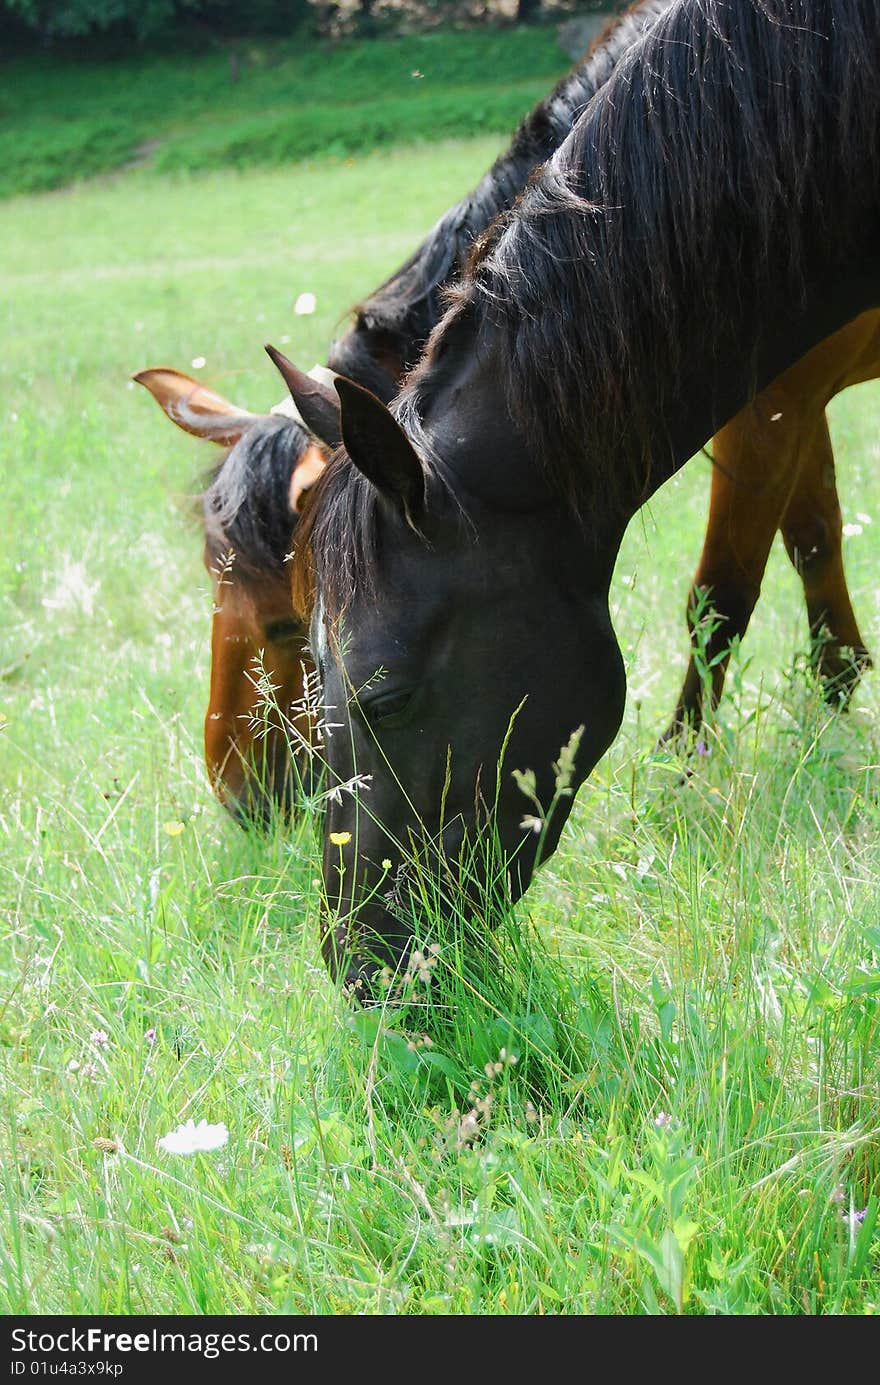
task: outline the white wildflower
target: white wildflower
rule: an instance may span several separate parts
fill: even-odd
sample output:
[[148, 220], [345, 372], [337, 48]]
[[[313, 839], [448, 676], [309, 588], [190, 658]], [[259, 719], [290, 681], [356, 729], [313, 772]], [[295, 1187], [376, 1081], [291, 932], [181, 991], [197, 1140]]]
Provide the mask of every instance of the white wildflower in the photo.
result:
[[191, 1119], [165, 1136], [158, 1139], [157, 1145], [169, 1153], [185, 1155], [210, 1151], [223, 1147], [228, 1142], [229, 1132], [224, 1123], [210, 1124], [204, 1119], [197, 1124]]

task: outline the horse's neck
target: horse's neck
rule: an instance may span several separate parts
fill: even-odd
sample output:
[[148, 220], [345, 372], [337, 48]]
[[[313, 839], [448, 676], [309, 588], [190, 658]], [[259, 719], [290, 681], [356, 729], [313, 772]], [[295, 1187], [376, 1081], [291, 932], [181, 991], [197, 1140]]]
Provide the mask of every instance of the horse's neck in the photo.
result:
[[445, 331], [445, 351], [439, 360], [426, 359], [418, 376], [420, 427], [433, 463], [439, 463], [456, 491], [463, 491], [465, 506], [470, 496], [491, 507], [520, 510], [543, 507], [553, 499], [540, 468], [536, 466], [508, 405], [504, 368], [496, 334], [485, 321], [477, 329], [469, 318], [463, 318]]
[[875, 0], [677, 0], [642, 41], [631, 47], [558, 151], [533, 180], [503, 229], [476, 262], [459, 300], [495, 322], [502, 341], [510, 407], [540, 466], [598, 527], [636, 506], [763, 386], [826, 335], [878, 301], [875, 284], [851, 271], [880, 260], [879, 9]]
[[[749, 353], [733, 310], [712, 362], [695, 352], [688, 372], [677, 379], [657, 420], [647, 479], [620, 497], [620, 506], [604, 511], [601, 532], [592, 532], [588, 516], [568, 514], [563, 522], [585, 532], [579, 562], [610, 569], [628, 522], [647, 499], [757, 393], [813, 347], [870, 307], [880, 306], [880, 258], [870, 257], [868, 236], [865, 255], [851, 274], [816, 279], [796, 307], [789, 303], [769, 308], [757, 348]], [[453, 327], [449, 347], [440, 361], [426, 363], [423, 380], [429, 402], [422, 412], [421, 423], [431, 451], [458, 490], [491, 508], [544, 511], [565, 504], [514, 418], [508, 402], [503, 354], [496, 330], [484, 318], [477, 328], [467, 317]], [[662, 344], [658, 342], [658, 361], [662, 361]]]

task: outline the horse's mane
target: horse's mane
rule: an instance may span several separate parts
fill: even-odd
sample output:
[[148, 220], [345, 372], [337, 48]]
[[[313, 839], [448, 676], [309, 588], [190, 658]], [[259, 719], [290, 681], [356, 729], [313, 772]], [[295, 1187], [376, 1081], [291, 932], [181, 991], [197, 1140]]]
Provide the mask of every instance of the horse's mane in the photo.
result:
[[846, 207], [849, 227], [876, 205], [880, 162], [880, 90], [875, 63], [880, 46], [880, 6], [876, 0], [679, 0], [622, 57], [608, 82], [507, 219], [499, 218], [456, 292], [456, 303], [413, 380], [408, 414], [431, 398], [433, 356], [459, 313], [470, 313], [499, 334], [509, 406], [537, 458], [579, 510], [606, 511], [618, 495], [645, 494], [652, 449], [659, 452], [666, 440], [657, 435], [698, 341], [707, 355], [726, 330], [732, 306], [746, 327], [741, 349], [756, 367], [762, 317], [769, 303], [803, 303], [807, 278], [824, 241], [844, 260], [847, 250], [840, 229], [840, 207]]
[[[373, 568], [378, 539], [376, 516], [378, 497], [376, 490], [352, 464], [344, 448], [339, 448], [332, 455], [325, 470], [308, 492], [303, 513], [298, 522], [292, 545], [293, 554], [290, 571], [293, 611], [307, 624], [313, 611], [317, 570], [330, 582], [326, 596], [328, 610], [336, 616]], [[334, 547], [337, 551], [338, 561], [333, 560]]]
[[355, 325], [331, 347], [329, 366], [387, 398], [389, 377], [381, 364], [381, 348], [388, 349], [408, 369], [413, 366], [445, 307], [443, 287], [464, 269], [476, 241], [499, 214], [512, 206], [534, 170], [558, 148], [593, 95], [607, 79], [623, 52], [669, 7], [673, 0], [641, 0], [622, 16], [612, 20], [591, 47], [585, 60], [561, 81], [521, 122], [508, 149], [499, 157], [474, 190], [443, 215], [409, 259], [354, 310]]
[[[875, 0], [675, 0], [650, 29], [628, 49], [557, 152], [534, 178], [513, 212], [499, 218], [483, 241], [395, 409], [424, 455], [418, 421], [446, 379], [447, 338], [465, 323], [470, 339], [486, 331], [501, 355], [509, 407], [548, 477], [582, 515], [590, 512], [597, 527], [621, 498], [647, 493], [651, 449], [665, 446], [658, 432], [682, 386], [680, 367], [728, 333], [731, 308], [744, 325], [743, 353], [756, 358], [762, 310], [803, 297], [806, 278], [825, 241], [846, 254], [836, 222], [842, 205], [852, 227], [876, 205], [880, 176], [880, 87], [875, 66], [880, 43], [880, 7]], [[378, 531], [374, 494], [344, 456], [338, 456], [314, 499], [308, 533], [311, 561], [297, 544], [297, 563], [314, 563], [328, 606], [341, 608], [374, 567]]]
[[235, 577], [253, 587], [284, 573], [290, 550], [294, 519], [290, 507], [291, 476], [300, 456], [311, 444], [310, 436], [298, 422], [282, 414], [260, 417], [204, 478], [203, 490], [199, 498], [208, 558], [214, 566], [223, 566], [233, 554]]

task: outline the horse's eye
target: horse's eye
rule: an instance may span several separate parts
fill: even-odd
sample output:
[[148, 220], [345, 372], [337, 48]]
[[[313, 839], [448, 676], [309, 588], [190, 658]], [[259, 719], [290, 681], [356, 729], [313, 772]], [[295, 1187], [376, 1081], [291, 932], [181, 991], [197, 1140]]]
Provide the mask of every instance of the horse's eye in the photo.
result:
[[372, 699], [367, 703], [361, 703], [361, 710], [368, 723], [374, 727], [390, 724], [400, 718], [407, 711], [413, 696], [413, 689], [404, 689], [389, 692], [383, 695]]

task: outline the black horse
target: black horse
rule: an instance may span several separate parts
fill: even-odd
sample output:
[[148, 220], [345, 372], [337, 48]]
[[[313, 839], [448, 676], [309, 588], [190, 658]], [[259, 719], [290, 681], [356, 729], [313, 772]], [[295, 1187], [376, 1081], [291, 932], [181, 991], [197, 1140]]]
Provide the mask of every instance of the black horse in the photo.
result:
[[[161, 368], [139, 372], [134, 378], [150, 390], [172, 422], [191, 434], [232, 449], [212, 467], [201, 503], [205, 534], [205, 561], [214, 585], [211, 684], [205, 723], [205, 754], [211, 783], [222, 802], [242, 825], [271, 821], [273, 810], [295, 811], [300, 783], [309, 778], [309, 738], [303, 711], [312, 664], [307, 644], [307, 624], [293, 608], [288, 560], [301, 502], [316, 473], [316, 444], [297, 417], [253, 415], [178, 371]], [[669, 5], [672, 0], [644, 0], [600, 37], [587, 59], [523, 120], [509, 147], [473, 191], [443, 216], [407, 262], [357, 309], [352, 327], [330, 350], [329, 365], [390, 400], [404, 372], [417, 359], [442, 310], [444, 285], [463, 268], [476, 240], [498, 213], [510, 207], [534, 168], [558, 146], [622, 53]], [[296, 375], [298, 403], [314, 434], [327, 444], [339, 442], [338, 402], [334, 393], [329, 410], [320, 388], [308, 377]], [[294, 766], [290, 745], [306, 746]], [[266, 718], [273, 701], [281, 713]], [[288, 363], [273, 353], [284, 373]], [[267, 700], [266, 680], [275, 691]]]
[[390, 411], [370, 392], [339, 379], [344, 446], [325, 473], [298, 544], [299, 579], [317, 590], [313, 634], [328, 720], [339, 724], [328, 744], [330, 774], [338, 783], [369, 775], [369, 791], [331, 802], [326, 823], [325, 883], [338, 915], [324, 942], [329, 963], [354, 978], [401, 954], [422, 889], [466, 885], [473, 902], [522, 894], [540, 860], [554, 850], [575, 791], [613, 739], [621, 721], [626, 681], [606, 602], [611, 574], [624, 528], [643, 502], [758, 390], [826, 336], [880, 299], [880, 9], [874, 0], [677, 0], [623, 56], [563, 144], [485, 241], [409, 384]]

